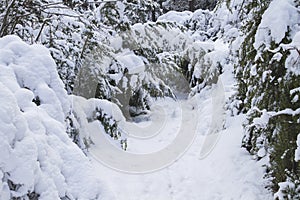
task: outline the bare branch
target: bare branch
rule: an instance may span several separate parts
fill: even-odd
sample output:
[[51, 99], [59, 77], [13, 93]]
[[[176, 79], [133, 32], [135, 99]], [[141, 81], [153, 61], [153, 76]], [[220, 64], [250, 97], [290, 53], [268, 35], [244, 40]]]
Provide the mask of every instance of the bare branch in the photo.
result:
[[1, 37], [5, 35], [5, 33], [4, 33], [7, 26], [8, 28], [8, 16], [10, 12], [11, 9], [15, 3], [15, 0], [12, 0], [12, 1], [8, 7], [7, 8], [5, 12], [5, 16], [4, 16], [2, 24], [0, 30], [0, 35]]

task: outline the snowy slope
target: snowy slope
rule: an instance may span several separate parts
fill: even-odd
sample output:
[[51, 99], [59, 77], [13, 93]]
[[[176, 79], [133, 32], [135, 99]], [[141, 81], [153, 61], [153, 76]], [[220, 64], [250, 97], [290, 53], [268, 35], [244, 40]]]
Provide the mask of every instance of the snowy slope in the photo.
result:
[[70, 108], [69, 98], [57, 73], [56, 66], [47, 49], [38, 45], [34, 45], [30, 46], [23, 42], [16, 36], [7, 36], [0, 39], [0, 148], [0, 199], [5, 200], [16, 198], [26, 199], [37, 197], [44, 200], [50, 200], [59, 199], [65, 197], [69, 199], [107, 199], [109, 193], [105, 192], [105, 188], [99, 180], [94, 175], [92, 166], [81, 150], [73, 143], [66, 133], [66, 129], [64, 120]]

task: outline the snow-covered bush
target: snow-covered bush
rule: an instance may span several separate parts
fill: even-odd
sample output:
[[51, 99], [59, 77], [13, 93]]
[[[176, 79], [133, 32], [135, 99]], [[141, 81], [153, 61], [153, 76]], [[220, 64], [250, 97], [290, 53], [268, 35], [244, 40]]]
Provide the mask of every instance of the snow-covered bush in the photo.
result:
[[94, 176], [91, 164], [80, 149], [71, 140], [66, 133], [65, 119], [67, 116], [71, 106], [69, 98], [59, 77], [56, 70], [56, 66], [49, 52], [46, 48], [39, 45], [34, 45], [30, 46], [23, 42], [17, 36], [7, 36], [0, 39], [0, 115], [0, 188], [0, 199], [97, 199], [105, 198], [106, 193], [99, 179]]
[[0, 36], [4, 36], [8, 34], [16, 34], [29, 44], [40, 43], [48, 47], [51, 52], [52, 56], [55, 60], [58, 67], [59, 74], [64, 83], [68, 93], [72, 93], [77, 73], [81, 66], [81, 63], [87, 53], [102, 40], [107, 34], [104, 29], [99, 31], [101, 25], [99, 21], [95, 3], [90, 3], [86, 4], [86, 1], [67, 1], [65, 2], [53, 0], [41, 1], [29, 1], [9, 0], [1, 3], [1, 13], [0, 18], [3, 22], [1, 26]]

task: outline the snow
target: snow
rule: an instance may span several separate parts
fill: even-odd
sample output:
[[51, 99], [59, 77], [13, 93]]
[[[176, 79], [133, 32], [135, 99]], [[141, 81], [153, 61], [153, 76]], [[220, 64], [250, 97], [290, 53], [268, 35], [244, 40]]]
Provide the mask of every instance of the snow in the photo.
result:
[[132, 34], [128, 36], [130, 36], [131, 41], [131, 45], [136, 45], [130, 48], [135, 49], [139, 49], [142, 47], [145, 49], [153, 49], [165, 51], [178, 51], [183, 50], [186, 46], [192, 42], [192, 39], [182, 32], [183, 26], [178, 26], [169, 22], [163, 22], [155, 24], [153, 22], [149, 22], [145, 24], [136, 24], [132, 26]]
[[282, 182], [278, 184], [280, 189], [274, 194], [274, 198], [281, 199], [279, 200], [286, 198], [286, 195], [281, 191], [284, 191], [290, 189], [295, 189], [295, 185], [293, 183], [289, 182]]
[[[200, 199], [209, 200], [214, 199], [218, 200], [225, 199], [272, 199], [272, 195], [263, 188], [267, 181], [263, 179], [264, 173], [262, 166], [267, 163], [266, 159], [262, 159], [258, 162], [251, 159], [245, 149], [240, 148], [240, 143], [243, 136], [243, 130], [242, 123], [245, 119], [245, 115], [230, 117], [223, 111], [224, 100], [231, 95], [233, 85], [229, 69], [217, 85], [202, 92], [189, 100], [173, 101], [169, 99], [156, 102], [158, 109], [153, 109], [150, 122], [142, 124], [125, 124], [121, 126], [129, 131], [127, 137], [129, 147], [127, 152], [117, 151], [114, 146], [111, 146], [105, 137], [93, 134], [95, 145], [91, 147], [90, 154], [95, 171], [110, 187], [113, 192], [120, 200], [134, 199], [157, 199], [161, 200], [168, 199], [183, 199], [196, 200]], [[189, 141], [183, 154], [177, 154], [177, 148], [171, 146], [181, 134], [183, 129], [186, 137], [194, 136]], [[162, 156], [165, 149], [172, 149], [175, 156], [170, 158]], [[90, 124], [90, 132], [94, 133], [98, 126], [94, 124]], [[190, 126], [197, 123], [197, 127]], [[150, 129], [152, 134], [147, 134]], [[110, 151], [104, 153], [105, 149]]]
[[295, 161], [299, 161], [300, 159], [300, 133], [298, 133], [297, 140], [297, 149], [295, 151]]
[[280, 45], [283, 49], [288, 50], [290, 51], [290, 55], [287, 58], [285, 63], [287, 70], [293, 74], [298, 75], [300, 74], [299, 56], [300, 42], [300, 29], [298, 26], [298, 31], [294, 36], [291, 43], [287, 44], [282, 44]]
[[256, 76], [257, 74], [257, 68], [256, 67], [258, 66], [254, 65], [250, 67], [252, 68], [251, 69], [250, 72], [251, 76]]
[[[224, 110], [224, 104], [234, 93], [236, 84], [233, 75], [233, 63], [227, 62], [229, 50], [227, 44], [221, 40], [204, 42], [196, 41], [188, 45], [188, 57], [192, 60], [198, 58], [201, 53], [206, 53], [204, 57], [200, 57], [204, 63], [211, 63], [210, 67], [216, 67], [220, 62], [223, 66], [223, 73], [215, 85], [206, 88], [188, 100], [182, 99], [175, 101], [168, 98], [160, 99], [154, 102], [150, 114], [150, 121], [135, 123], [122, 120], [120, 124], [120, 130], [126, 134], [128, 145], [127, 152], [119, 150], [108, 138], [98, 122], [87, 124], [87, 129], [95, 145], [91, 146], [88, 154], [91, 158], [95, 173], [109, 186], [115, 197], [121, 200], [150, 199], [183, 199], [196, 200], [200, 199], [209, 200], [214, 199], [218, 200], [223, 199], [272, 199], [272, 194], [263, 188], [266, 184], [263, 165], [267, 164], [268, 160], [264, 157], [258, 162], [251, 157], [246, 150], [241, 148], [241, 142], [244, 135], [242, 125], [246, 118], [245, 114], [232, 117], [230, 112]], [[134, 75], [130, 81], [133, 86], [138, 76]], [[135, 30], [145, 30], [142, 26], [138, 25]], [[267, 112], [262, 118], [266, 121]], [[259, 155], [265, 155], [262, 150]], [[260, 123], [259, 118], [255, 122]]]
[[142, 59], [131, 52], [120, 54], [117, 55], [117, 59], [124, 67], [128, 69], [128, 73], [131, 74], [137, 74], [143, 72], [145, 69], [145, 65]]
[[[56, 66], [48, 50], [44, 47], [37, 45], [28, 45], [15, 36], [6, 36], [0, 39], [0, 56], [4, 52], [5, 58], [2, 57], [0, 64], [0, 138], [0, 173], [1, 177], [0, 190], [0, 196], [3, 200], [26, 196], [28, 192], [34, 191], [40, 195], [39, 199], [44, 200], [48, 199], [50, 200], [62, 198], [66, 196], [72, 199], [97, 199], [106, 198], [109, 193], [105, 191], [105, 187], [98, 178], [94, 178], [92, 165], [80, 149], [71, 141], [66, 132], [64, 121], [66, 115], [70, 108], [69, 99], [64, 89], [63, 84], [59, 78], [56, 70]], [[8, 185], [8, 180], [17, 186], [14, 192]], [[40, 101], [40, 105], [33, 103], [32, 100], [39, 95]]]
[[[280, 43], [285, 36], [289, 26], [292, 31], [294, 26], [296, 26], [299, 20], [298, 10], [293, 6], [294, 4], [293, 0], [273, 0], [267, 9], [262, 16], [262, 19], [255, 36], [255, 40], [254, 47], [258, 50], [262, 45], [266, 45], [266, 48], [270, 48], [270, 44], [271, 40], [278, 44]], [[296, 33], [292, 33], [292, 37], [293, 35]]]
[[165, 21], [170, 22], [175, 22], [181, 25], [184, 25], [186, 21], [190, 19], [191, 18], [193, 13], [189, 11], [180, 12], [174, 11], [170, 11], [165, 14], [164, 14], [159, 17], [158, 17], [157, 21], [160, 22], [161, 20], [161, 22]]
[[[264, 173], [263, 165], [269, 163], [266, 157], [257, 162], [241, 146], [244, 130], [242, 125], [247, 115], [231, 116], [233, 114], [223, 107], [236, 90], [230, 52], [238, 49], [242, 39], [238, 38], [230, 48], [229, 43], [240, 35], [238, 28], [228, 24], [237, 20], [236, 13], [232, 13], [227, 9], [219, 9], [214, 14], [209, 11], [181, 12], [171, 11], [158, 18], [158, 25], [153, 22], [133, 25], [128, 41], [134, 45], [138, 44], [145, 49], [154, 49], [164, 52], [159, 56], [167, 55], [169, 51], [189, 59], [194, 65], [193, 77], [198, 78], [207, 74], [215, 74], [222, 66], [223, 74], [214, 80], [204, 80], [213, 82], [187, 99], [176, 100], [169, 98], [158, 99], [152, 103], [148, 121], [136, 122], [128, 122], [117, 105], [106, 100], [92, 99], [67, 94], [56, 70], [56, 66], [47, 49], [39, 45], [27, 45], [15, 36], [7, 36], [0, 39], [0, 180], [0, 199], [8, 199], [26, 196], [28, 192], [36, 191], [40, 195], [39, 199], [58, 199], [66, 197], [70, 199], [118, 199], [122, 200], [149, 199], [163, 200], [168, 199], [208, 200], [235, 199], [272, 199], [272, 195], [264, 188], [267, 180], [263, 179]], [[129, 42], [117, 34], [108, 39], [114, 52], [111, 58], [103, 58], [101, 67], [106, 68], [114, 58], [121, 67], [115, 65], [109, 66], [116, 71], [127, 68], [130, 76], [126, 77], [121, 74], [110, 74], [110, 78], [118, 83], [122, 79], [123, 88], [136, 88], [141, 80], [159, 85], [160, 81], [146, 74], [147, 60], [125, 47], [124, 43]], [[264, 15], [256, 37], [255, 49], [267, 43], [272, 39], [279, 43], [285, 35], [283, 31], [297, 22], [292, 0], [274, 0]], [[128, 146], [127, 151], [120, 150], [120, 140], [112, 141], [99, 121], [93, 119], [96, 109], [100, 109], [117, 122], [122, 133], [126, 134]], [[75, 126], [79, 131], [81, 140], [92, 139], [93, 144], [85, 153], [74, 144], [66, 133], [65, 118], [71, 114]], [[263, 110], [261, 117], [253, 120], [254, 125], [264, 126], [270, 117], [280, 114], [298, 115], [300, 110], [285, 109], [276, 113]], [[209, 40], [200, 34], [210, 34], [221, 27], [225, 39]], [[282, 48], [299, 47], [299, 34], [294, 34], [292, 43]], [[199, 21], [192, 33], [186, 30], [184, 26], [195, 21]], [[298, 136], [296, 160], [300, 159], [300, 136]], [[21, 185], [14, 191], [9, 187], [9, 181]], [[297, 54], [295, 48], [289, 57], [293, 62]], [[257, 70], [254, 65], [251, 69], [251, 76], [257, 76]], [[262, 157], [267, 153], [261, 148], [257, 155]], [[119, 7], [123, 18], [124, 5], [118, 2]], [[273, 59], [280, 59], [282, 54], [276, 53]], [[65, 46], [65, 40], [55, 41]], [[263, 79], [271, 72], [264, 72]], [[290, 94], [298, 92], [297, 87]], [[278, 11], [278, 16], [270, 14]], [[71, 37], [78, 38], [75, 32]], [[41, 101], [38, 106], [37, 97]]]
[[[107, 100], [97, 99], [92, 98], [90, 99], [86, 99], [82, 97], [73, 95], [69, 98], [71, 98], [73, 107], [73, 111], [72, 111], [75, 116], [77, 124], [76, 127], [79, 129], [80, 135], [79, 137], [84, 141], [86, 139], [90, 139], [92, 133], [88, 130], [90, 121], [95, 117], [95, 111], [97, 110], [101, 110], [108, 116], [120, 123], [126, 120], [125, 119], [125, 118], [117, 105]], [[115, 146], [120, 146], [119, 144], [120, 140], [117, 140], [113, 142]], [[98, 124], [99, 128], [103, 131], [104, 131], [102, 124]], [[99, 132], [95, 131], [94, 133], [95, 135]], [[110, 137], [106, 135], [105, 137]], [[124, 138], [119, 138], [122, 139]]]
[[291, 46], [292, 46], [298, 49], [300, 48], [300, 32], [297, 32], [294, 37], [292, 41]]
[[271, 116], [272, 116], [270, 112], [268, 112], [264, 109], [265, 110], [259, 111], [263, 114], [258, 118], [254, 118], [253, 121], [252, 126], [257, 126], [261, 127], [266, 128], [266, 124], [267, 124]]

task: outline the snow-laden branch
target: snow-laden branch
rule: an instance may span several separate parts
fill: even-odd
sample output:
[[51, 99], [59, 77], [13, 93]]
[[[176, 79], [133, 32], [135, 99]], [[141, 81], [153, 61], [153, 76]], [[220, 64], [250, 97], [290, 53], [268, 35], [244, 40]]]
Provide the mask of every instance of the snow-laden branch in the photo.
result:
[[254, 106], [253, 110], [258, 112], [261, 113], [261, 116], [253, 119], [253, 123], [250, 125], [253, 126], [265, 127], [269, 121], [270, 118], [276, 117], [282, 115], [286, 115], [295, 116], [300, 114], [300, 108], [294, 110], [290, 108], [285, 109], [280, 111], [274, 112], [276, 111], [267, 111], [266, 109], [260, 110], [259, 108], [255, 107]]
[[268, 112], [268, 115], [269, 113], [271, 117], [275, 117], [281, 115], [288, 115], [295, 116], [300, 114], [300, 108], [299, 108], [295, 110], [291, 109], [292, 108], [288, 108], [277, 112]]
[[285, 109], [280, 111], [274, 112], [276, 111], [266, 111], [265, 109], [261, 110], [259, 108], [255, 107], [254, 110], [258, 111], [258, 112], [267, 114], [271, 117], [275, 117], [281, 115], [288, 115], [295, 116], [300, 114], [300, 108], [299, 108], [295, 110], [294, 110], [290, 108]]

